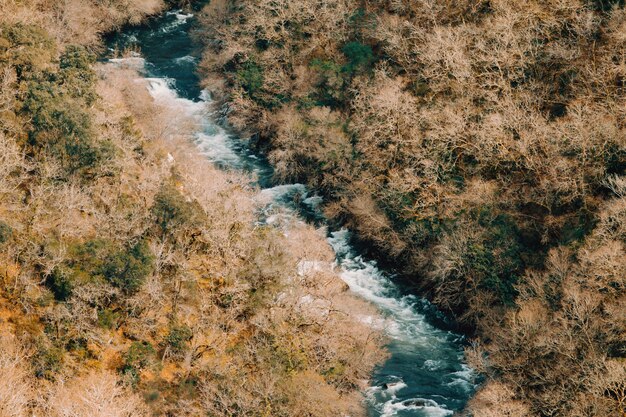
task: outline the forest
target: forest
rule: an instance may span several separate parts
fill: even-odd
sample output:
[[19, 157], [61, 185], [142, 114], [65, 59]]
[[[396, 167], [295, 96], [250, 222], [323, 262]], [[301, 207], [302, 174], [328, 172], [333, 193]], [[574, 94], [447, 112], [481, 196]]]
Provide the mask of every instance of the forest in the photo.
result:
[[358, 239], [451, 317], [473, 340], [466, 353], [473, 366], [485, 376], [485, 382], [465, 410], [475, 416], [626, 416], [626, 8], [622, 0], [458, 0], [214, 0], [203, 10], [203, 25], [195, 35], [205, 48], [201, 65], [204, 85], [219, 98], [230, 123], [251, 139], [251, 145], [267, 156], [276, 169], [277, 181], [304, 182], [324, 195], [327, 217], [358, 232]]
[[[209, 0], [202, 9], [193, 37], [203, 50], [199, 76], [229, 124], [274, 166], [276, 183], [303, 183], [323, 196], [323, 212], [332, 224], [353, 230], [360, 246], [439, 308], [469, 340], [464, 355], [483, 381], [461, 415], [480, 417], [626, 417], [626, 3], [617, 0]], [[380, 314], [372, 305], [355, 296], [340, 277], [324, 231], [299, 221], [291, 225], [288, 233], [258, 222], [260, 191], [246, 174], [218, 170], [191, 143], [197, 120], [155, 102], [134, 67], [99, 63], [104, 36], [191, 2], [168, 0], [0, 0], [0, 417], [263, 416], [366, 416], [362, 395], [374, 370], [387, 356], [385, 335], [364, 320]]]
[[[382, 335], [359, 318], [378, 314], [370, 305], [354, 297], [332, 267], [333, 253], [322, 232], [304, 223], [294, 224], [288, 234], [257, 223], [258, 190], [246, 175], [219, 171], [197, 151], [190, 138], [197, 121], [155, 102], [134, 68], [97, 63], [103, 34], [137, 23], [174, 5], [155, 0], [68, 1], [30, 0], [0, 0], [0, 381], [0, 417], [275, 416], [311, 416], [364, 415], [361, 393], [374, 365], [385, 357]], [[319, 266], [309, 270], [299, 267], [305, 261]]]

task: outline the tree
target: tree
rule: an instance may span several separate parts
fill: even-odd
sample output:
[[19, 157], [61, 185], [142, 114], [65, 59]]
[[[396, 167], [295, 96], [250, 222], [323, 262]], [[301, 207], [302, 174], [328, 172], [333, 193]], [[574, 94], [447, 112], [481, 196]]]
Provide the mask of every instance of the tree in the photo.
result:
[[14, 338], [3, 336], [0, 339], [0, 376], [3, 382], [0, 386], [0, 415], [8, 417], [25, 417], [29, 415], [29, 404], [33, 399], [33, 384], [29, 377], [28, 367], [25, 362], [25, 352], [19, 348], [18, 341]]
[[148, 416], [149, 412], [140, 397], [121, 385], [119, 380], [113, 373], [106, 371], [90, 372], [84, 376], [75, 377], [66, 382], [61, 382], [54, 387], [50, 393], [50, 402], [44, 406], [45, 414], [53, 417], [80, 417], [84, 416], [103, 417], [115, 417]]

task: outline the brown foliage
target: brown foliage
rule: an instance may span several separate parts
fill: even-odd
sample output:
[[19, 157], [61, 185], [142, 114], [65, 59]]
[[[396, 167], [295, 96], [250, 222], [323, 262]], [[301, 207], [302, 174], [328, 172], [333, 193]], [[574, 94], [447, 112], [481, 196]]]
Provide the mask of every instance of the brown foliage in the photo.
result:
[[[613, 381], [623, 369], [625, 242], [623, 233], [626, 154], [625, 38], [626, 10], [621, 2], [556, 1], [427, 1], [323, 2], [336, 12], [332, 17], [314, 0], [285, 3], [261, 0], [250, 3], [231, 1], [216, 23], [209, 15], [204, 24], [209, 30], [204, 66], [211, 77], [225, 76], [221, 97], [231, 105], [230, 119], [258, 135], [281, 179], [306, 181], [326, 195], [327, 213], [348, 224], [384, 257], [391, 256], [431, 294], [436, 303], [473, 328], [482, 340], [487, 356], [481, 367], [491, 379], [469, 407], [477, 415], [613, 415], [624, 412], [622, 388]], [[245, 63], [254, 63], [257, 85], [246, 84]], [[312, 116], [324, 112], [326, 123]]]
[[[63, 171], [52, 157], [28, 161], [24, 144], [9, 132], [0, 134], [0, 180], [2, 240], [0, 244], [0, 312], [10, 311], [10, 323], [0, 320], [0, 331], [15, 334], [16, 338], [0, 340], [0, 374], [11, 384], [0, 391], [0, 415], [23, 416], [35, 413], [57, 417], [96, 416], [232, 414], [233, 410], [255, 416], [271, 410], [273, 416], [361, 414], [359, 389], [382, 354], [380, 336], [358, 320], [358, 314], [375, 314], [368, 305], [351, 297], [331, 266], [332, 252], [323, 236], [304, 224], [283, 225], [293, 232], [287, 237], [280, 229], [255, 225], [259, 203], [248, 177], [216, 170], [189, 140], [196, 127], [194, 120], [152, 98], [133, 69], [98, 65], [97, 104], [86, 111], [99, 132], [94, 141], [108, 141], [115, 151], [107, 162], [108, 174], [88, 178], [73, 175], [58, 181]], [[109, 279], [111, 271], [122, 276], [130, 269], [142, 274], [132, 294]], [[300, 268], [301, 262], [324, 265], [323, 270]], [[304, 388], [310, 392], [309, 398], [295, 395]], [[317, 407], [323, 397], [329, 408]]]

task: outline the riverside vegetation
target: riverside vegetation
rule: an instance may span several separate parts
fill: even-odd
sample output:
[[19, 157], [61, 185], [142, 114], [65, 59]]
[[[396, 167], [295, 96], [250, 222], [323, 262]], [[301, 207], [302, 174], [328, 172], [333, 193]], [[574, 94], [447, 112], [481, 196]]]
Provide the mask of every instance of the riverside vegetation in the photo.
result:
[[623, 0], [524, 1], [500, 0], [213, 0], [204, 10], [204, 25], [196, 34], [207, 50], [201, 63], [206, 86], [222, 99], [231, 125], [251, 135], [254, 145], [269, 156], [280, 180], [305, 182], [325, 195], [327, 216], [354, 229], [381, 259], [392, 259], [400, 271], [476, 338], [467, 355], [487, 379], [468, 407], [468, 413], [478, 416], [626, 416], [626, 176], [626, 10]]
[[[99, 36], [128, 22], [136, 23], [168, 6], [157, 0], [100, 2], [84, 0], [57, 2], [0, 0], [0, 382], [0, 417], [44, 416], [61, 417], [199, 416], [329, 416], [363, 414], [360, 392], [375, 363], [383, 357], [380, 335], [357, 318], [376, 314], [371, 306], [352, 297], [332, 268], [333, 253], [322, 233], [305, 224], [291, 224], [288, 235], [274, 227], [257, 224], [257, 191], [246, 176], [218, 171], [198, 153], [189, 140], [195, 121], [156, 104], [134, 70], [94, 63]], [[316, 268], [300, 268], [302, 262], [315, 262]]]

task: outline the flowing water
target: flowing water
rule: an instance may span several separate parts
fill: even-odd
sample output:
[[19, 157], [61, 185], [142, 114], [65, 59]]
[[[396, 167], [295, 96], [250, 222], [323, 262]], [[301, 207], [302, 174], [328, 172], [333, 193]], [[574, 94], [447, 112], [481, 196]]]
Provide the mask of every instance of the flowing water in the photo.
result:
[[[371, 379], [371, 387], [364, 393], [369, 413], [372, 417], [411, 416], [448, 416], [462, 408], [473, 391], [475, 376], [464, 362], [462, 337], [445, 328], [445, 322], [427, 301], [408, 293], [395, 283], [392, 275], [378, 267], [374, 261], [365, 259], [351, 242], [350, 231], [344, 229], [329, 232], [328, 240], [336, 254], [336, 261], [342, 277], [354, 293], [376, 305], [384, 318], [384, 329], [389, 337], [388, 349], [391, 356], [376, 369]], [[246, 142], [224, 127], [217, 116], [209, 111], [211, 99], [208, 94], [200, 89], [196, 70], [198, 58], [189, 34], [194, 25], [193, 12], [171, 11], [139, 27], [132, 27], [112, 37], [109, 43], [112, 49], [128, 49], [138, 50], [131, 59], [109, 59], [110, 65], [132, 65], [140, 69], [155, 100], [197, 119], [200, 127], [195, 135], [195, 142], [202, 153], [221, 168], [242, 171], [254, 174], [264, 196], [272, 201], [259, 220], [270, 224], [275, 207], [321, 226], [325, 219], [317, 209], [322, 199], [311, 192], [302, 184], [272, 185], [272, 169], [263, 157], [255, 154], [246, 146]]]

